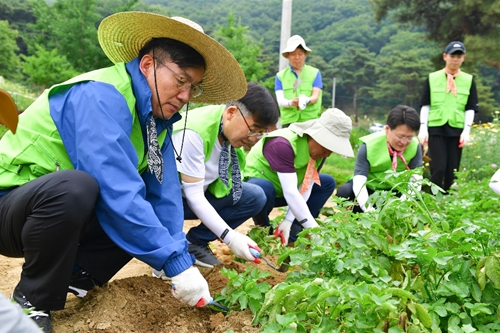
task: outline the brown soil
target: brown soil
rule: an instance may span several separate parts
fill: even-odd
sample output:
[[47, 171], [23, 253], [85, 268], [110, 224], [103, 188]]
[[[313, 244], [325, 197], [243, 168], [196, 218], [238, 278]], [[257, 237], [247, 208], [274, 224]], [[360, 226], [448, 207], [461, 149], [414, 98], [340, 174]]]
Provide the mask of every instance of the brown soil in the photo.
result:
[[[257, 333], [260, 329], [251, 325], [252, 315], [250, 311], [232, 311], [226, 315], [209, 307], [195, 308], [181, 303], [171, 295], [171, 287], [169, 283], [151, 276], [151, 267], [133, 258], [108, 284], [89, 292], [85, 298], [79, 299], [69, 293], [65, 310], [52, 312], [53, 318], [54, 333], [81, 333], [85, 332], [104, 333], [132, 332], [195, 333], [223, 333], [229, 330], [244, 333]], [[23, 259], [16, 259], [0, 256], [0, 269], [2, 280], [0, 291], [5, 295], [9, 295], [19, 280]], [[227, 285], [227, 279], [219, 273], [221, 266], [213, 269], [199, 268], [207, 280], [212, 294], [218, 293]], [[212, 243], [216, 254], [225, 267], [232, 268], [240, 272], [244, 271], [247, 266], [256, 264], [235, 262], [231, 256], [223, 254], [229, 252], [225, 245], [217, 241]], [[266, 281], [274, 285], [285, 279], [285, 274], [274, 271], [262, 262], [258, 269], [269, 271], [272, 275]], [[254, 224], [248, 221], [237, 229], [245, 234]], [[186, 221], [185, 229], [197, 224], [199, 221]], [[268, 256], [271, 261], [276, 262], [276, 258]]]

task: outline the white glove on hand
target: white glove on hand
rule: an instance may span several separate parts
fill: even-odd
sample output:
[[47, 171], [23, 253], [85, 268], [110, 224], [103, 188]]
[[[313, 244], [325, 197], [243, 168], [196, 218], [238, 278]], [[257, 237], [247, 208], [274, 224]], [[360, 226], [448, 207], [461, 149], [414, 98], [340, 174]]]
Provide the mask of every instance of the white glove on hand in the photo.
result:
[[309, 97], [306, 96], [302, 94], [300, 94], [299, 97], [299, 101], [298, 105], [300, 109], [300, 110], [304, 110], [307, 105], [310, 101]]
[[250, 261], [255, 261], [256, 259], [252, 254], [249, 249], [252, 247], [260, 250], [255, 242], [249, 237], [238, 232], [233, 230], [235, 234], [231, 235], [231, 241], [227, 244], [236, 257]]
[[426, 124], [421, 124], [420, 127], [418, 135], [418, 139], [420, 143], [420, 144], [424, 145], [427, 144], [428, 140], [428, 129]]
[[199, 271], [198, 268], [191, 267], [172, 278], [172, 293], [174, 297], [184, 303], [186, 303], [191, 306], [196, 306], [200, 301], [200, 305], [208, 304], [211, 297], [208, 286], [208, 284], [205, 279]]
[[457, 147], [462, 148], [467, 145], [468, 142], [470, 138], [470, 127], [468, 126], [466, 126], [463, 130], [460, 136], [459, 145], [459, 146]]
[[278, 226], [274, 233], [275, 238], [280, 237], [281, 239], [282, 244], [287, 245], [289, 239], [292, 222], [286, 219], [285, 218]]

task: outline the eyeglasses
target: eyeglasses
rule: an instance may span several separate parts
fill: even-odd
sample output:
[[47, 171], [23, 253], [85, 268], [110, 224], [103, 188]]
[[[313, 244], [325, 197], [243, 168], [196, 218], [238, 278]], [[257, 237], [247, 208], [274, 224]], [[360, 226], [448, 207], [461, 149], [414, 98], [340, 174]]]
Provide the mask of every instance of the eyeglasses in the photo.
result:
[[394, 135], [397, 141], [401, 142], [406, 141], [404, 142], [410, 143], [412, 141], [414, 137], [413, 136], [411, 137], [400, 137], [396, 135]]
[[194, 85], [186, 79], [184, 78], [169, 67], [163, 63], [155, 57], [154, 59], [161, 65], [166, 68], [173, 73], [176, 77], [177, 82], [176, 85], [177, 88], [182, 91], [190, 90], [190, 96], [193, 98], [199, 97], [203, 92], [203, 88], [199, 85]]
[[244, 114], [242, 112], [239, 107], [235, 105], [238, 110], [239, 111], [249, 130], [247, 134], [248, 137], [255, 137], [259, 139], [267, 135], [267, 131], [265, 132], [258, 132], [254, 130], [252, 130], [245, 118]]

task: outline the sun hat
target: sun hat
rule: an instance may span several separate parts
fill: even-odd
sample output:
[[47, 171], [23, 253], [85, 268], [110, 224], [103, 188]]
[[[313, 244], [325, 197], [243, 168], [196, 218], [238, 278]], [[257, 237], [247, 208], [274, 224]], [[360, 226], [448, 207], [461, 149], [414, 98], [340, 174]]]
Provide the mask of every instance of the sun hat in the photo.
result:
[[446, 54], [463, 53], [464, 54], [467, 52], [463, 43], [459, 41], [451, 41], [446, 47], [444, 51], [445, 55]]
[[352, 128], [352, 119], [339, 109], [335, 108], [329, 108], [321, 114], [320, 118], [300, 123], [292, 123], [288, 128], [296, 133], [300, 136], [307, 134], [322, 146], [327, 149], [338, 154], [349, 157], [354, 157], [353, 150], [349, 139]]
[[302, 44], [302, 46], [306, 52], [306, 55], [308, 55], [312, 52], [310, 48], [307, 47], [305, 42], [303, 38], [301, 36], [297, 35], [292, 35], [288, 40], [285, 48], [282, 52], [282, 56], [286, 58], [288, 57], [288, 53], [295, 51], [298, 46]]
[[245, 95], [247, 88], [247, 82], [241, 67], [231, 53], [218, 42], [206, 34], [200, 25], [190, 20], [180, 17], [168, 17], [158, 14], [143, 12], [120, 12], [107, 17], [102, 21], [98, 29], [98, 40], [105, 54], [113, 63], [128, 62], [137, 57], [141, 49], [153, 38], [169, 38], [174, 39], [192, 47], [202, 55], [206, 63], [206, 69], [203, 76], [203, 94], [195, 98], [191, 98], [192, 102], [220, 104], [239, 99]]
[[0, 88], [0, 123], [5, 125], [15, 134], [18, 122], [18, 110], [16, 105], [10, 94]]

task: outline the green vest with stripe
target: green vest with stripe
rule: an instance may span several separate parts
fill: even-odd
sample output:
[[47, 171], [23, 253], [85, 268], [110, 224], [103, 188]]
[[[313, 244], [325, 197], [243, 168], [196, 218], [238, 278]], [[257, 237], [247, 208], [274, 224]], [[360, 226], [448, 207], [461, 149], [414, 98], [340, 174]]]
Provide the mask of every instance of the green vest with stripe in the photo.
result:
[[[124, 62], [113, 66], [82, 74], [60, 84], [53, 86], [42, 94], [24, 113], [20, 118], [16, 133], [7, 132], [0, 141], [0, 189], [5, 189], [15, 186], [20, 186], [43, 175], [59, 170], [75, 169], [67, 153], [60, 135], [50, 113], [49, 99], [51, 95], [68, 89], [75, 84], [87, 81], [99, 81], [111, 84], [124, 96], [132, 116], [133, 126], [130, 139], [137, 153], [138, 159], [137, 170], [141, 173], [147, 169], [147, 154], [145, 150], [141, 126], [135, 110], [135, 104], [136, 100], [132, 90], [131, 80], [126, 70]], [[162, 145], [167, 131], [163, 131], [158, 137], [159, 144]]]
[[[291, 70], [290, 66], [288, 66], [277, 74], [278, 77], [281, 81], [285, 98], [290, 100], [294, 98], [298, 98], [301, 93], [309, 97], [312, 93], [313, 85], [319, 71], [318, 69], [308, 65], [304, 65], [298, 79], [302, 80], [295, 92], [293, 91], [294, 83], [297, 79], [295, 75]], [[296, 122], [304, 122], [312, 119], [316, 119], [320, 116], [322, 100], [322, 92], [321, 90], [317, 102], [313, 104], [308, 104], [304, 110], [299, 110], [295, 107], [280, 107], [281, 124], [288, 124]]]
[[[223, 113], [226, 108], [225, 105], [208, 105], [210, 106], [201, 107], [188, 112], [186, 126], [186, 128], [195, 131], [202, 139], [204, 147], [203, 148], [206, 163], [210, 159], [212, 152], [217, 140], [218, 140], [219, 128]], [[228, 187], [218, 178], [208, 186], [207, 190], [217, 198], [221, 198], [227, 196], [230, 192], [232, 188], [232, 163], [228, 169]], [[242, 149], [236, 149], [240, 166], [240, 170], [243, 170], [245, 163], [245, 155]], [[174, 133], [184, 129], [185, 121], [179, 121], [174, 124]]]
[[[391, 188], [390, 184], [385, 183], [384, 180], [387, 174], [387, 171], [392, 170], [392, 157], [388, 151], [388, 145], [385, 131], [381, 131], [359, 138], [359, 144], [366, 144], [367, 159], [369, 163], [370, 167], [366, 186], [372, 190], [386, 190]], [[416, 155], [418, 150], [418, 139], [414, 138], [412, 141], [407, 147], [403, 153], [403, 156], [408, 164]], [[398, 156], [396, 171], [399, 172], [406, 170], [406, 166]]]
[[[247, 163], [243, 173], [245, 179], [256, 178], [267, 179], [272, 183], [276, 191], [276, 196], [279, 198], [283, 197], [283, 190], [277, 172], [271, 169], [269, 163], [263, 154], [263, 148], [266, 141], [272, 138], [282, 137], [290, 142], [295, 155], [294, 160], [294, 165], [298, 178], [297, 188], [302, 184], [306, 172], [310, 157], [307, 135], [300, 136], [291, 130], [286, 128], [277, 130], [264, 137], [255, 144], [247, 155]], [[321, 159], [316, 162], [316, 167], [320, 165]]]
[[455, 78], [457, 97], [451, 91], [447, 93], [447, 76], [443, 69], [429, 74], [430, 98], [431, 102], [428, 121], [428, 127], [440, 127], [448, 122], [451, 127], [458, 128], [463, 128], [465, 120], [465, 110], [468, 100], [472, 83], [472, 75], [462, 72]]

